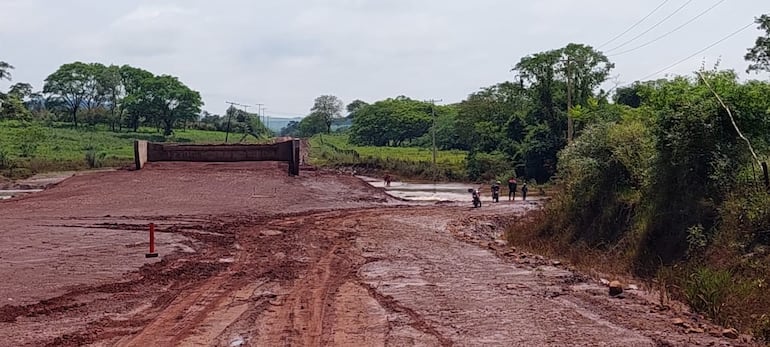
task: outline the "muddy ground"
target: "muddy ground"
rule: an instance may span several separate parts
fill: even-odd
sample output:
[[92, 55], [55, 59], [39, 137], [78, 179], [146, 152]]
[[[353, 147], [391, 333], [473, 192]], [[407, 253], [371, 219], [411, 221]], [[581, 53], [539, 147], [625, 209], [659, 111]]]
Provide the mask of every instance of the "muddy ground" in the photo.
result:
[[[538, 205], [518, 202], [485, 205], [483, 209], [470, 209], [467, 203], [413, 203], [397, 200], [353, 177], [328, 172], [303, 171], [300, 177], [288, 178], [284, 165], [265, 163], [237, 164], [151, 164], [145, 170], [108, 172], [76, 176], [40, 193], [0, 203], [0, 346], [442, 346], [625, 346], [748, 345], [744, 337], [729, 339], [719, 329], [695, 315], [659, 307], [642, 292], [626, 291], [624, 298], [610, 298], [605, 287], [563, 265], [507, 247], [498, 237], [507, 223]], [[147, 223], [157, 223], [159, 258], [147, 259]]]

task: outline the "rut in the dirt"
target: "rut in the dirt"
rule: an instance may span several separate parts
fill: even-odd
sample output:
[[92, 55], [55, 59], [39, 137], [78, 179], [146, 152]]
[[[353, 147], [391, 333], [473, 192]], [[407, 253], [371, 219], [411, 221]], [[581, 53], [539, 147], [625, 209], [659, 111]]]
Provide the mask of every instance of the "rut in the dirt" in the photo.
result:
[[196, 225], [197, 233], [184, 228], [167, 228], [165, 232], [183, 232], [198, 238], [192, 246], [206, 245], [199, 253], [174, 255], [143, 269], [124, 282], [102, 286], [84, 287], [60, 298], [13, 311], [15, 322], [45, 317], [65, 321], [96, 314], [84, 327], [54, 337], [43, 344], [72, 346], [86, 344], [129, 346], [177, 345], [224, 346], [312, 346], [329, 345], [358, 346], [597, 345], [627, 345], [638, 346], [707, 344], [726, 342], [708, 335], [689, 335], [669, 323], [671, 312], [653, 311], [654, 305], [642, 298], [610, 299], [603, 288], [572, 272], [509, 249], [496, 241], [504, 225], [523, 210], [499, 208], [479, 211], [461, 207], [405, 207], [337, 210], [256, 217], [230, 217]]

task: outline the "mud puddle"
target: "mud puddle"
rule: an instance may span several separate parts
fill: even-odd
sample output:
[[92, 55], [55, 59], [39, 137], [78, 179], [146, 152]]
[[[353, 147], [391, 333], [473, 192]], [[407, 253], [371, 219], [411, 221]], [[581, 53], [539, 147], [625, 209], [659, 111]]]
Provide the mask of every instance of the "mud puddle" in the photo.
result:
[[[430, 183], [406, 182], [402, 181], [392, 182], [390, 186], [386, 186], [382, 179], [364, 176], [356, 176], [375, 188], [384, 188], [390, 194], [394, 196], [405, 200], [419, 202], [435, 202], [440, 201], [463, 202], [469, 202], [471, 199], [468, 189], [479, 189], [482, 196], [482, 201], [488, 202], [492, 202], [491, 192], [488, 185], [482, 185], [474, 183], [456, 183], [452, 182]], [[507, 202], [507, 187], [503, 187], [500, 198], [500, 202]], [[527, 197], [527, 201], [538, 201], [544, 198], [540, 196]], [[521, 201], [520, 192], [518, 192], [515, 201]]]

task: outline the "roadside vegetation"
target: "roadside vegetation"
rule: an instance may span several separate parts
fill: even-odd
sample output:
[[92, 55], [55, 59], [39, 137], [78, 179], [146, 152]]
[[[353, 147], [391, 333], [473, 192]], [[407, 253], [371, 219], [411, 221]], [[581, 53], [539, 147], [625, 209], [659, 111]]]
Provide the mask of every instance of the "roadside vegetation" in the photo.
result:
[[378, 174], [387, 173], [398, 176], [402, 179], [457, 181], [466, 179], [466, 152], [459, 150], [445, 150], [437, 151], [437, 163], [435, 171], [432, 160], [433, 154], [431, 149], [420, 147], [394, 147], [360, 146], [350, 144], [348, 134], [317, 134], [310, 139], [310, 158], [312, 164], [324, 166], [350, 168], [362, 174]]
[[[616, 275], [624, 274], [644, 279], [661, 293], [661, 305], [666, 305], [667, 298], [679, 299], [719, 323], [748, 332], [766, 342], [770, 342], [770, 195], [764, 169], [770, 153], [770, 84], [766, 81], [739, 81], [734, 71], [704, 68], [690, 76], [639, 82], [617, 90], [611, 103], [600, 99], [573, 108], [571, 113], [581, 128], [575, 141], [559, 153], [557, 184], [561, 191], [545, 209], [514, 225], [507, 234], [512, 243], [569, 260], [578, 267]], [[763, 16], [756, 21], [765, 33], [745, 57], [751, 63], [749, 71], [770, 72], [770, 17]]]

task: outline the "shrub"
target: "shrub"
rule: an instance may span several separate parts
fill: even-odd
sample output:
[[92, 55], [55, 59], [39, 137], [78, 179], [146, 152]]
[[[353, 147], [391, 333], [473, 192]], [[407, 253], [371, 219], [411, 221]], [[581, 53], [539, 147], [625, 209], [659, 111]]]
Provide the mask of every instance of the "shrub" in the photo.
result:
[[107, 154], [103, 152], [99, 152], [94, 148], [90, 148], [85, 151], [85, 159], [86, 165], [90, 168], [99, 168], [103, 167], [105, 158]]
[[720, 323], [724, 323], [723, 311], [727, 305], [729, 296], [736, 294], [736, 289], [730, 273], [723, 270], [714, 270], [704, 267], [699, 269], [694, 273], [690, 275], [689, 279], [684, 283], [684, 293], [690, 306], [695, 310], [703, 313]]
[[9, 154], [5, 151], [1, 149], [0, 150], [0, 170], [10, 169], [13, 168], [13, 164], [14, 164]]

